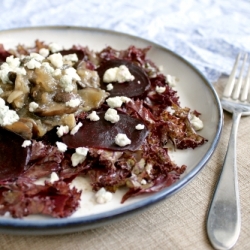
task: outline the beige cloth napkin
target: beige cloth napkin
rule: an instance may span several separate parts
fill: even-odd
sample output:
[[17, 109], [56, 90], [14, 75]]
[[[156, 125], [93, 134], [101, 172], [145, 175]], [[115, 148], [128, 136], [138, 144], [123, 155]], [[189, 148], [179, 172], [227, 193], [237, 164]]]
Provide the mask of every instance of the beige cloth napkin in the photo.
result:
[[[49, 249], [58, 250], [74, 250], [91, 249], [95, 250], [108, 249], [140, 249], [144, 250], [153, 249], [173, 249], [178, 250], [213, 249], [210, 244], [206, 232], [206, 216], [215, 185], [222, 166], [230, 132], [231, 124], [231, 114], [225, 113], [225, 119], [221, 139], [217, 148], [211, 159], [198, 175], [185, 187], [176, 194], [160, 203], [156, 204], [140, 213], [122, 220], [103, 227], [87, 231], [64, 235], [48, 236], [17, 236], [0, 234], [0, 250], [45, 250]], [[239, 239], [234, 248], [235, 249], [250, 249], [250, 141], [250, 117], [243, 117], [240, 123], [238, 137], [238, 159], [237, 157], [242, 221], [241, 231]]]

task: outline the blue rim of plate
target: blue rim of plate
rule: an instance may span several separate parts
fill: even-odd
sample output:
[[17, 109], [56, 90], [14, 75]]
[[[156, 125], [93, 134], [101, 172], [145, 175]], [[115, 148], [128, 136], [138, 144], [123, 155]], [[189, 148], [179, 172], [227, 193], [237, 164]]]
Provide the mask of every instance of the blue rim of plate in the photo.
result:
[[40, 220], [28, 220], [8, 218], [0, 218], [0, 232], [21, 235], [47, 235], [69, 233], [92, 229], [93, 229], [124, 218], [130, 215], [141, 212], [149, 206], [161, 201], [166, 198], [169, 197], [187, 185], [201, 170], [206, 164], [213, 154], [218, 144], [221, 134], [223, 123], [223, 113], [218, 96], [215, 90], [202, 73], [188, 61], [179, 55], [163, 46], [149, 40], [132, 35], [116, 31], [108, 30], [104, 29], [79, 26], [36, 26], [32, 27], [25, 27], [5, 30], [1, 30], [0, 33], [12, 32], [17, 31], [56, 29], [61, 30], [77, 30], [97, 32], [103, 32], [115, 35], [124, 36], [139, 40], [165, 50], [182, 61], [196, 72], [200, 76], [211, 92], [218, 110], [219, 115], [216, 133], [210, 147], [200, 162], [184, 177], [173, 185], [156, 193], [152, 194], [148, 197], [132, 204], [109, 211], [96, 214], [73, 218], [62, 218], [58, 219], [52, 218]]

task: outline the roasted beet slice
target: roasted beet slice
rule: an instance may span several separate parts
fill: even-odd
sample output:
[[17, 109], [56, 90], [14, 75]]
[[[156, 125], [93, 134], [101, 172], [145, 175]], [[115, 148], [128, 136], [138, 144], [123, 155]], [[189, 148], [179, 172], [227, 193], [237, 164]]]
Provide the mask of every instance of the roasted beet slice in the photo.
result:
[[11, 54], [7, 51], [5, 50], [3, 45], [1, 43], [0, 45], [0, 63], [5, 62], [6, 58], [10, 56]]
[[[125, 114], [119, 114], [120, 120], [116, 123], [112, 123], [104, 119], [105, 112], [100, 112], [96, 114], [98, 114], [101, 120], [95, 121], [91, 121], [87, 119], [82, 121], [82, 126], [75, 135], [68, 134], [62, 137], [62, 141], [70, 148], [84, 147], [99, 148], [112, 150], [119, 151], [124, 150], [128, 150], [133, 151], [138, 149], [144, 140], [147, 135], [147, 131], [146, 127], [142, 130], [138, 130], [134, 127], [139, 124], [144, 124], [142, 120], [131, 117]], [[115, 138], [118, 133], [124, 133], [131, 140], [131, 144], [121, 147], [115, 144]]]
[[22, 137], [16, 134], [1, 127], [0, 128], [0, 180], [5, 180], [18, 177], [23, 171], [25, 166], [28, 155], [28, 148], [21, 147], [24, 140]]
[[134, 63], [126, 60], [114, 59], [115, 60], [111, 60], [103, 62], [97, 70], [98, 74], [100, 78], [100, 84], [102, 89], [107, 90], [107, 84], [109, 83], [103, 82], [103, 78], [105, 71], [111, 68], [118, 67], [122, 65], [124, 65], [128, 68], [130, 72], [135, 78], [133, 81], [130, 81], [122, 83], [115, 82], [111, 84], [113, 84], [113, 88], [110, 92], [110, 97], [117, 96], [138, 97], [143, 95], [147, 89], [149, 89], [150, 85], [150, 81], [147, 75], [142, 68], [137, 65]]

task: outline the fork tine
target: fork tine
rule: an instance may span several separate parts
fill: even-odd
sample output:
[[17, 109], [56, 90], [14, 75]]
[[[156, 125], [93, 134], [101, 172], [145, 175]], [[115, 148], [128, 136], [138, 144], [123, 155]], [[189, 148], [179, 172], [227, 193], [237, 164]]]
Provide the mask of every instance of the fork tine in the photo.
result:
[[247, 100], [250, 84], [250, 63], [249, 65], [248, 72], [246, 78], [245, 83], [241, 96], [241, 101], [245, 101]]
[[237, 57], [231, 73], [227, 84], [224, 90], [223, 95], [225, 97], [230, 97], [234, 86], [235, 80], [236, 69], [237, 69], [240, 58], [241, 57], [241, 53], [239, 53]]
[[237, 82], [235, 90], [234, 90], [232, 98], [234, 99], [238, 99], [239, 97], [242, 84], [243, 80], [243, 76], [245, 67], [246, 59], [247, 61], [248, 54], [246, 53], [244, 57], [244, 58], [240, 72], [239, 79], [238, 77], [238, 82]]

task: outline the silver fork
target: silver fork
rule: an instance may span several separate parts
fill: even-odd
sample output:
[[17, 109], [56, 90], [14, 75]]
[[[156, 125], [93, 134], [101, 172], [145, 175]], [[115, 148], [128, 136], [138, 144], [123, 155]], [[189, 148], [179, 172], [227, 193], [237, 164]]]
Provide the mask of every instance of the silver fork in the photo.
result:
[[238, 80], [236, 80], [236, 73], [238, 66], [241, 61], [241, 55], [239, 54], [236, 60], [227, 84], [226, 84], [221, 101], [223, 109], [233, 114], [233, 120], [229, 142], [223, 166], [209, 210], [207, 220], [207, 231], [210, 242], [217, 249], [229, 249], [233, 247], [237, 241], [240, 233], [241, 222], [240, 207], [238, 184], [236, 158], [236, 141], [239, 122], [242, 115], [250, 115], [250, 103], [247, 102], [250, 82], [250, 65], [246, 77], [243, 77], [247, 59], [247, 54], [244, 56]]

